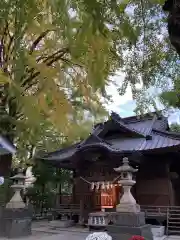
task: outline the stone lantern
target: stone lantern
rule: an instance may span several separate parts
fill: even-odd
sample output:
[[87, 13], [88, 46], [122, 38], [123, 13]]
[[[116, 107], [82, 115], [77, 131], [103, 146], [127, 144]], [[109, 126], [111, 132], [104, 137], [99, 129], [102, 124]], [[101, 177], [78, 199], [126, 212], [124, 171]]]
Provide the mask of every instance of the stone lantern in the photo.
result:
[[13, 196], [9, 202], [8, 204], [7, 202], [6, 208], [10, 208], [17, 209], [25, 208], [26, 206], [21, 197], [21, 193], [20, 195], [21, 190], [24, 190], [25, 185], [24, 187], [26, 177], [25, 177], [21, 171], [18, 171], [20, 172], [16, 175], [10, 178], [13, 180], [13, 185], [12, 183], [11, 188], [13, 188], [15, 192]]
[[112, 224], [107, 226], [107, 230], [110, 235], [111, 235], [113, 240], [117, 240], [121, 239], [128, 240], [134, 235], [143, 236], [145, 240], [146, 239], [153, 240], [153, 238], [151, 230], [151, 226], [145, 223], [145, 213], [140, 211], [140, 207], [136, 202], [134, 198], [131, 193], [131, 189], [132, 187], [136, 182], [133, 178], [133, 173], [137, 172], [137, 169], [135, 169], [129, 165], [129, 163], [128, 158], [124, 157], [123, 160], [123, 164], [119, 168], [113, 169], [117, 172], [120, 173], [120, 179], [119, 184], [121, 184], [123, 188], [124, 192], [122, 197], [120, 200], [120, 204], [116, 206], [116, 211], [115, 213], [111, 213], [113, 219], [113, 223]]
[[123, 165], [118, 168], [113, 169], [120, 174], [120, 179], [119, 184], [122, 186], [123, 190], [123, 194], [120, 200], [120, 205], [119, 203], [116, 207], [116, 211], [119, 212], [133, 212], [135, 213], [140, 212], [140, 207], [136, 202], [136, 201], [132, 195], [131, 193], [131, 189], [134, 184], [135, 186], [136, 181], [134, 180], [133, 179], [133, 173], [137, 172], [139, 170], [132, 168], [129, 164], [128, 158], [124, 157], [126, 158], [123, 158]]
[[14, 195], [8, 203], [3, 211], [3, 221], [2, 234], [4, 237], [13, 238], [17, 238], [31, 235], [31, 231], [32, 213], [31, 211], [26, 205], [23, 201], [20, 193], [24, 188], [25, 177], [21, 171], [19, 171], [19, 173], [11, 178], [13, 181], [12, 187], [15, 191]]

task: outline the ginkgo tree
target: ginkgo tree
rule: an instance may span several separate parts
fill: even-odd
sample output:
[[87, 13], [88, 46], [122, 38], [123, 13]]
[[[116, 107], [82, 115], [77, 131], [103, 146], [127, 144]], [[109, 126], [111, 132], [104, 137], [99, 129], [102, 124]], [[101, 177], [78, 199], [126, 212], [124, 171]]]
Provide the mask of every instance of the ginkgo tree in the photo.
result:
[[101, 23], [95, 23], [95, 19], [91, 16], [85, 2], [67, 1], [24, 1], [21, 0], [13, 1], [4, 0], [0, 2], [0, 22], [1, 26], [0, 35], [0, 63], [1, 67], [0, 78], [0, 102], [1, 120], [0, 127], [3, 134], [11, 133], [20, 127], [28, 127], [38, 129], [43, 120], [53, 123], [58, 129], [66, 135], [75, 128], [77, 121], [74, 121], [74, 116], [78, 117], [78, 112], [86, 110], [92, 113], [101, 112], [102, 108], [100, 101], [104, 87], [103, 83], [107, 78], [109, 73], [114, 71], [118, 65], [116, 54], [113, 50], [110, 35], [110, 31], [100, 28]]
[[99, 113], [103, 115], [104, 111], [102, 102], [109, 97], [106, 91], [106, 87], [116, 70], [120, 70], [126, 72], [126, 77], [119, 92], [123, 95], [129, 83], [133, 91], [133, 97], [139, 100], [140, 93], [136, 88], [136, 83], [142, 82], [145, 89], [160, 79], [170, 75], [172, 71], [168, 67], [172, 65], [176, 58], [169, 47], [167, 36], [164, 32], [164, 16], [162, 10], [163, 1], [155, 0], [120, 1], [112, 0], [103, 1], [93, 0], [56, 0], [52, 1], [44, 0], [0, 0], [0, 64], [1, 68], [0, 77], [0, 131], [12, 139], [16, 136], [23, 136], [22, 132], [29, 134], [30, 131], [43, 135], [42, 126], [53, 125], [63, 136], [78, 135], [81, 130], [80, 126], [85, 113], [95, 116]]

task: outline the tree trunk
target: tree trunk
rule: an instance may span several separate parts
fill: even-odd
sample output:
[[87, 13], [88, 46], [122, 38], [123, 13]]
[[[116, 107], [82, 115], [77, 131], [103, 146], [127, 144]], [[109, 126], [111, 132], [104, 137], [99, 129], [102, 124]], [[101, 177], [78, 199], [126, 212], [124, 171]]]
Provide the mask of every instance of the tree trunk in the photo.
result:
[[168, 12], [169, 13], [168, 18], [168, 26], [169, 38], [171, 43], [174, 47], [179, 55], [180, 55], [180, 0], [172, 1], [174, 0], [166, 0], [164, 6], [163, 5], [163, 10]]

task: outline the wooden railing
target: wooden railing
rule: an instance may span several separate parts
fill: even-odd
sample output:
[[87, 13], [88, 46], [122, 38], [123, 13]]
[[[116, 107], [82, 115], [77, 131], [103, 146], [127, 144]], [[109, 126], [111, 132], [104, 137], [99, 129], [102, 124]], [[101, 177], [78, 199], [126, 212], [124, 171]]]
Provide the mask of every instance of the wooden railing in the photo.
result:
[[[166, 222], [166, 234], [180, 234], [180, 206], [141, 206], [141, 211], [145, 213], [145, 217], [148, 218], [152, 218], [158, 220], [163, 220], [160, 222]], [[78, 215], [79, 217], [83, 219], [83, 212], [81, 208], [81, 204], [61, 204], [57, 207], [59, 208], [51, 209], [44, 209], [43, 213], [34, 213], [34, 218], [46, 218], [51, 215], [52, 217], [55, 214], [67, 215], [71, 217], [74, 215]], [[88, 209], [87, 209], [89, 214], [90, 213]]]
[[171, 234], [176, 235], [180, 235], [180, 206], [141, 206], [141, 209], [144, 213], [145, 211], [145, 217], [148, 218], [152, 218], [158, 220], [162, 219], [162, 223], [164, 220], [166, 224], [166, 234], [169, 235]]
[[146, 217], [157, 216], [165, 216], [170, 213], [176, 212], [180, 212], [180, 206], [148, 206], [142, 205], [141, 207], [141, 211], [145, 212]]
[[146, 206], [142, 205], [141, 207], [141, 211], [144, 212], [146, 217], [151, 217], [162, 216], [166, 216], [168, 211], [170, 207], [168, 206]]
[[80, 204], [62, 204], [57, 207], [58, 208], [52, 209], [52, 212], [55, 212], [61, 214], [75, 214], [79, 215], [80, 213]]
[[[114, 204], [113, 201], [113, 196], [111, 195], [97, 195], [93, 196], [92, 194], [85, 194], [83, 197], [83, 201], [86, 203], [92, 203], [95, 209], [96, 208], [100, 208], [98, 207], [102, 206], [109, 208], [112, 208]], [[71, 195], [64, 195], [59, 197], [61, 198], [60, 204], [67, 204], [65, 205], [73, 203], [73, 199]], [[79, 202], [80, 198], [80, 196], [76, 196], [76, 202]]]

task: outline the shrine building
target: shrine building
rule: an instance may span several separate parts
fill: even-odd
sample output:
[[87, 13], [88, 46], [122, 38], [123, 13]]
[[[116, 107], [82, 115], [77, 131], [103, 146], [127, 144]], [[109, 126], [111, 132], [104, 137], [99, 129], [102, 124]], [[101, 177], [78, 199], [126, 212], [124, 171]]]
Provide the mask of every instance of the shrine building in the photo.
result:
[[1, 176], [5, 177], [10, 175], [11, 171], [12, 157], [12, 153], [13, 155], [16, 151], [16, 150], [15, 146], [4, 137], [0, 135], [0, 176]]
[[92, 131], [88, 138], [69, 147], [41, 155], [38, 159], [55, 166], [73, 171], [73, 188], [72, 195], [68, 201], [60, 202], [64, 204], [79, 204], [85, 220], [90, 212], [103, 210], [108, 211], [112, 211], [119, 202], [122, 192], [122, 188], [118, 182], [119, 178], [118, 173], [113, 169], [119, 167], [122, 163], [122, 158], [127, 157], [130, 163], [133, 167], [138, 169], [136, 176], [136, 184], [131, 191], [140, 206], [176, 206], [180, 205], [180, 194], [178, 190], [180, 186], [180, 134], [170, 131], [167, 118], [161, 115], [155, 114], [147, 114], [142, 117], [135, 117], [121, 118], [118, 114], [112, 113], [109, 120], [102, 123], [97, 124]]

